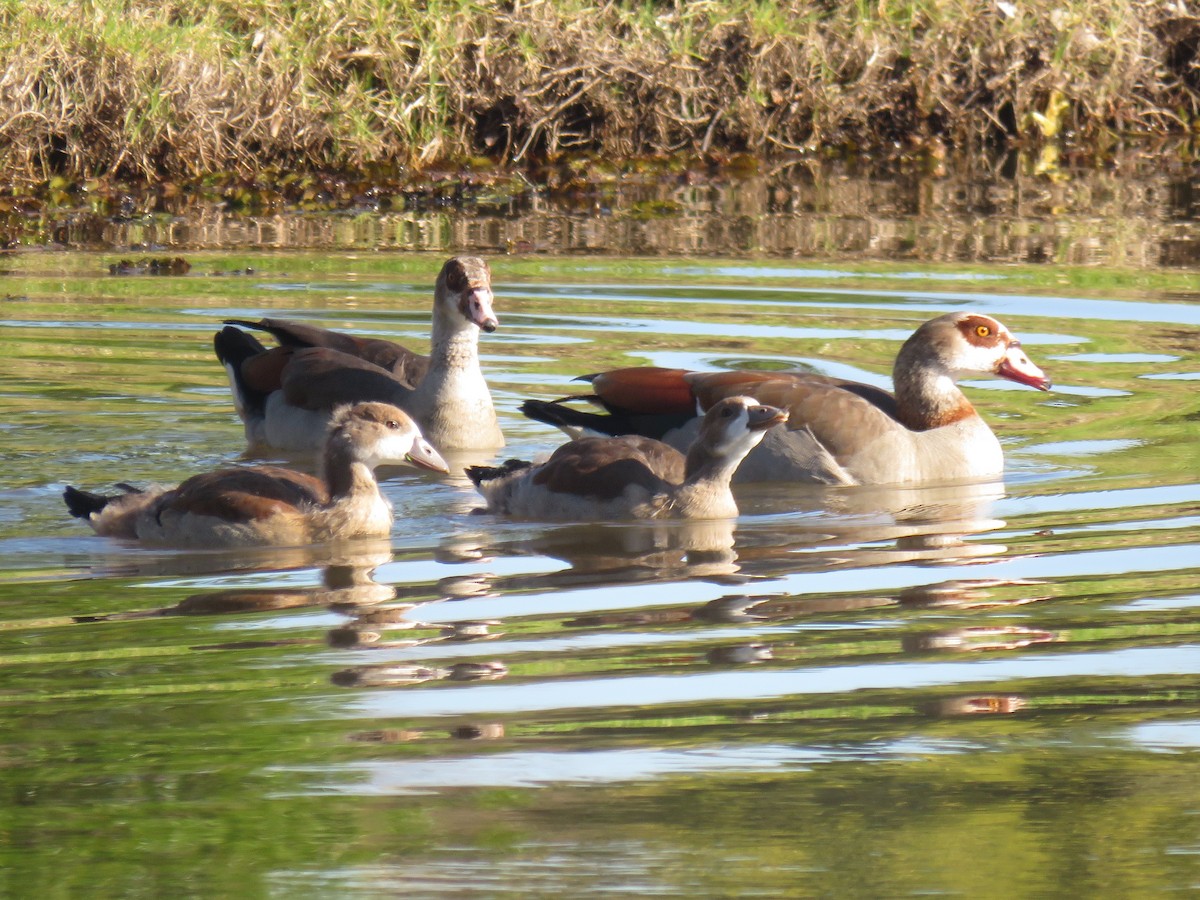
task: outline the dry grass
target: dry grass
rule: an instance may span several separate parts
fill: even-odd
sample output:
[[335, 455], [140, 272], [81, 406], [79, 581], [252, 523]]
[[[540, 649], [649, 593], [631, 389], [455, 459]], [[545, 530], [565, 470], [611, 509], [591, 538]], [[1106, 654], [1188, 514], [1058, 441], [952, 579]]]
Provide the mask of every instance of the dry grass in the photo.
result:
[[552, 159], [580, 151], [608, 158], [660, 153], [809, 152], [854, 148], [972, 148], [986, 143], [1049, 142], [1096, 151], [1131, 136], [1190, 134], [1200, 110], [1200, 21], [1174, 0], [875, 0], [871, 2], [718, 0], [585, 3], [580, 0], [485, 2], [462, 0], [91, 0], [74, 5], [48, 0], [2, 0], [0, 12], [0, 160], [11, 178], [82, 177], [107, 173], [172, 178], [274, 166], [286, 168], [354, 167], [381, 160], [418, 166], [482, 155], [517, 164]]

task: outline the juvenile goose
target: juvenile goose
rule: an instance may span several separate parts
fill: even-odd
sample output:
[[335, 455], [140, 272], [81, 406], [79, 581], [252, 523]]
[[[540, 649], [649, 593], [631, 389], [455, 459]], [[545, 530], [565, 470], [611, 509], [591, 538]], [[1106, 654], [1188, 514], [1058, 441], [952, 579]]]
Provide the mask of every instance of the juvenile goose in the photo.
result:
[[106, 496], [67, 486], [63, 497], [71, 514], [88, 522], [98, 534], [157, 545], [196, 548], [300, 545], [342, 539], [388, 536], [393, 520], [391, 505], [380, 493], [373, 469], [383, 463], [406, 465], [446, 473], [449, 467], [423, 437], [413, 420], [401, 410], [388, 404], [369, 402], [340, 408], [333, 415], [324, 446], [320, 478], [278, 466], [230, 468], [193, 476], [172, 489], [160, 487], [142, 491], [127, 487], [122, 494]]
[[513, 459], [498, 467], [469, 467], [466, 472], [487, 502], [487, 511], [523, 518], [578, 521], [620, 518], [725, 518], [739, 514], [729, 484], [734, 471], [771, 426], [786, 420], [784, 411], [755, 403], [751, 398], [736, 396], [716, 402], [705, 415], [686, 457], [665, 443], [638, 436], [582, 438], [559, 447], [546, 462], [537, 465]]
[[[957, 311], [925, 322], [901, 347], [892, 372], [896, 395], [866, 384], [816, 374], [739, 371], [704, 373], [649, 367], [626, 368], [583, 377], [593, 385], [593, 394], [550, 402], [529, 400], [520, 407], [528, 417], [560, 427], [568, 433], [643, 434], [683, 447], [697, 431], [699, 411], [732, 394], [746, 395], [788, 411], [787, 424], [771, 430], [738, 470], [736, 481], [794, 481], [833, 484], [895, 484], [995, 478], [1003, 473], [1003, 454], [998, 440], [956, 384], [963, 377], [992, 374], [1045, 391], [1051, 382], [1027, 356], [1012, 333], [992, 316]], [[607, 415], [578, 411], [562, 403], [583, 398], [605, 408]]]
[[[317, 448], [333, 408], [341, 404], [372, 400], [398, 405], [414, 417], [428, 440], [441, 449], [491, 449], [504, 444], [489, 390], [479, 364], [478, 339], [481, 330], [491, 333], [499, 325], [492, 308], [493, 296], [487, 262], [475, 257], [453, 257], [444, 264], [435, 286], [430, 356], [422, 356], [390, 341], [361, 338], [289, 320], [265, 318], [257, 321], [231, 319], [214, 338], [214, 350], [228, 373], [236, 407], [244, 423], [248, 445], [302, 451]], [[268, 350], [254, 336], [233, 326], [270, 332], [281, 344]]]

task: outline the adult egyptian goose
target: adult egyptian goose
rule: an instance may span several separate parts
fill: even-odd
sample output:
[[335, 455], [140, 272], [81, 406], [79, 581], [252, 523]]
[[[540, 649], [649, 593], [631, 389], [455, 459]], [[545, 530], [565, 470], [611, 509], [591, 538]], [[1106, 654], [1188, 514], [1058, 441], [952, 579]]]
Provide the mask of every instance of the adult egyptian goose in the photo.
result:
[[662, 442], [638, 436], [582, 438], [561, 446], [541, 465], [513, 459], [498, 467], [469, 466], [467, 474], [487, 501], [487, 511], [519, 518], [582, 521], [627, 518], [727, 518], [739, 514], [729, 483], [736, 468], [771, 426], [785, 421], [785, 411], [756, 403], [751, 398], [736, 396], [717, 401], [702, 418], [697, 436], [686, 456]]
[[[592, 383], [594, 394], [549, 402], [529, 400], [520, 407], [528, 417], [560, 427], [568, 433], [640, 434], [659, 438], [679, 448], [696, 434], [699, 411], [734, 393], [788, 410], [787, 424], [771, 430], [738, 470], [735, 481], [794, 481], [833, 484], [901, 484], [990, 479], [1003, 474], [1003, 454], [998, 440], [957, 385], [959, 379], [974, 375], [995, 375], [1045, 391], [1051, 382], [1029, 359], [1012, 333], [995, 318], [975, 313], [955, 312], [925, 322], [901, 347], [893, 369], [894, 395], [866, 384], [816, 374], [739, 371], [703, 373], [649, 367], [629, 368], [583, 377]], [[562, 405], [573, 399], [587, 399], [606, 409], [607, 415], [584, 412]]]
[[[414, 417], [428, 440], [440, 449], [492, 449], [504, 444], [489, 390], [479, 364], [478, 339], [480, 331], [493, 332], [499, 324], [493, 312], [489, 266], [476, 257], [454, 257], [444, 264], [435, 286], [430, 356], [424, 357], [390, 341], [360, 338], [302, 323], [282, 319], [226, 320], [226, 327], [214, 336], [214, 350], [228, 373], [236, 407], [244, 423], [248, 445], [289, 450], [317, 449], [333, 409], [340, 404], [371, 400], [396, 404]], [[268, 350], [253, 336], [233, 326], [270, 332], [281, 345]]]
[[338, 540], [389, 535], [393, 519], [391, 504], [380, 493], [373, 469], [383, 463], [407, 465], [444, 473], [449, 469], [438, 453], [425, 441], [413, 420], [401, 410], [388, 404], [369, 402], [339, 408], [332, 417], [322, 456], [322, 478], [276, 466], [230, 468], [193, 476], [174, 488], [156, 488], [140, 491], [123, 485], [124, 493], [107, 496], [67, 487], [63, 496], [71, 514], [88, 522], [99, 535], [138, 540], [153, 545], [195, 548], [299, 545]]

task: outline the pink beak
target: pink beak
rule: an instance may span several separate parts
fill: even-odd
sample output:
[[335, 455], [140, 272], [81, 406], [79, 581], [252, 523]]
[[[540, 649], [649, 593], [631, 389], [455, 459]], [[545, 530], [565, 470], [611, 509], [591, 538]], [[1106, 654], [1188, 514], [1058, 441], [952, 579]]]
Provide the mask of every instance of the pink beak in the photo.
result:
[[493, 295], [490, 289], [470, 287], [461, 295], [460, 308], [467, 319], [475, 324], [483, 331], [489, 333], [495, 331], [499, 324], [492, 307]]
[[1001, 377], [1045, 391], [1051, 389], [1051, 383], [1042, 370], [1031, 362], [1017, 341], [1010, 344], [1006, 354], [997, 367], [996, 372]]

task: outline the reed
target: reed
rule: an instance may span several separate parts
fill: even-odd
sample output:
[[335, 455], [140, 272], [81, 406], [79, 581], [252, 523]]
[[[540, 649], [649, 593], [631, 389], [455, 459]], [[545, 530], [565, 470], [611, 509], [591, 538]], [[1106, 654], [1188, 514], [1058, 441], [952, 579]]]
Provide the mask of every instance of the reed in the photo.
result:
[[263, 169], [353, 168], [383, 161], [418, 167], [482, 157], [509, 164], [529, 164], [584, 153], [611, 159], [650, 154], [817, 153], [861, 150], [941, 153], [998, 144], [1052, 145], [1100, 156], [1120, 140], [1191, 134], [1198, 112], [1200, 22], [1171, 0], [857, 0], [853, 2], [736, 0], [609, 2], [522, 0], [152, 0], [5, 0], [0, 9], [0, 157], [9, 178], [85, 177], [108, 174], [169, 178]]

